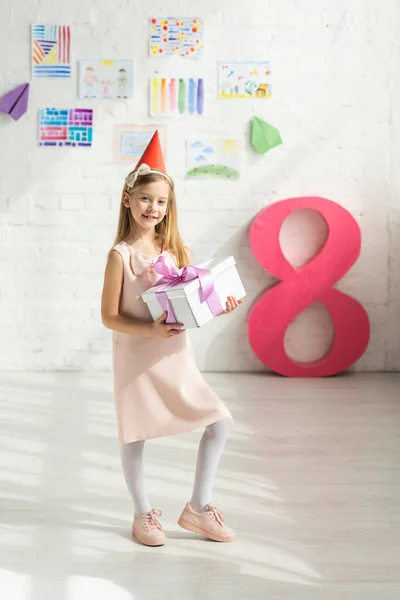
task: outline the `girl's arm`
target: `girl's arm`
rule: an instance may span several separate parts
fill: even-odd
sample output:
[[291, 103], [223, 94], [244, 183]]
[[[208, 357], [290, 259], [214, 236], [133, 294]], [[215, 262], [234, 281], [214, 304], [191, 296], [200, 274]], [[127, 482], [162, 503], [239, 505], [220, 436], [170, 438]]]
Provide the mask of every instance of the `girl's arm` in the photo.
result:
[[166, 324], [165, 321], [167, 314], [165, 313], [153, 323], [145, 323], [132, 318], [126, 318], [119, 314], [119, 309], [123, 279], [123, 263], [122, 258], [117, 251], [110, 251], [105, 271], [104, 282], [101, 303], [101, 315], [103, 324], [108, 328], [121, 333], [151, 337], [155, 337], [168, 338], [183, 333], [184, 330], [180, 330], [181, 324]]
[[148, 323], [144, 323], [133, 319], [124, 317], [119, 314], [119, 308], [124, 274], [122, 256], [116, 251], [110, 251], [105, 271], [103, 290], [101, 302], [101, 315], [104, 326], [115, 331], [123, 333], [150, 336], [152, 331]]

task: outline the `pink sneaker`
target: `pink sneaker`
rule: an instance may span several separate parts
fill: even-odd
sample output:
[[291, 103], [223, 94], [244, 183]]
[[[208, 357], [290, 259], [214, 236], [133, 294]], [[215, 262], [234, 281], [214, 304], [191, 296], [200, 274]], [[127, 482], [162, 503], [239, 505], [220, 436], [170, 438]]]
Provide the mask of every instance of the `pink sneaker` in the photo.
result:
[[159, 546], [164, 545], [166, 541], [166, 537], [164, 533], [163, 528], [157, 517], [162, 517], [162, 512], [156, 509], [152, 509], [151, 511], [134, 518], [132, 529], [132, 533], [141, 544], [149, 546]]
[[213, 505], [209, 503], [207, 512], [200, 513], [194, 510], [189, 502], [188, 502], [177, 523], [183, 528], [188, 530], [205, 536], [215, 541], [224, 542], [229, 542], [235, 540], [235, 532], [224, 525], [224, 518], [220, 511]]

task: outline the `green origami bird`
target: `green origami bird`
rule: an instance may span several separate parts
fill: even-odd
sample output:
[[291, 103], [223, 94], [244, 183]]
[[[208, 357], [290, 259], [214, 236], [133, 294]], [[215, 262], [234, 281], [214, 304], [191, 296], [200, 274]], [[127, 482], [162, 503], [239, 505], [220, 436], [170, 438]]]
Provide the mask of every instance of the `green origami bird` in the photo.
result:
[[283, 143], [279, 131], [274, 127], [261, 119], [255, 116], [252, 121], [252, 133], [251, 142], [256, 151], [263, 154], [272, 148], [277, 146]]

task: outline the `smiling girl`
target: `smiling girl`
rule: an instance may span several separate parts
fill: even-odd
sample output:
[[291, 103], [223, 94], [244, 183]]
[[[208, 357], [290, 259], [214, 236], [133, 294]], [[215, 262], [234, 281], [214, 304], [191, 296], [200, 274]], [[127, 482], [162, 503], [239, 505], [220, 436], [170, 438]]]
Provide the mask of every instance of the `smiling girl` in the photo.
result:
[[[166, 324], [167, 312], [154, 322], [141, 294], [155, 284], [161, 276], [154, 271], [154, 264], [161, 255], [178, 269], [189, 263], [189, 251], [183, 244], [178, 230], [177, 207], [173, 183], [166, 171], [157, 131], [136, 167], [126, 178], [122, 194], [118, 227], [115, 244], [109, 254], [105, 272], [101, 311], [103, 324], [113, 331], [114, 392], [123, 472], [135, 509], [132, 533], [143, 544], [151, 546], [163, 545], [167, 539], [159, 519], [163, 513], [151, 507], [145, 491], [143, 460], [144, 440], [182, 433], [205, 427], [199, 448], [192, 497], [185, 507], [178, 522], [184, 528], [220, 542], [232, 541], [236, 534], [225, 525], [223, 516], [212, 502], [212, 488], [215, 475], [226, 440], [233, 421], [229, 411], [203, 378], [196, 365], [190, 341], [186, 332], [179, 323]], [[231, 296], [227, 298], [225, 313], [229, 313], [241, 303]]]

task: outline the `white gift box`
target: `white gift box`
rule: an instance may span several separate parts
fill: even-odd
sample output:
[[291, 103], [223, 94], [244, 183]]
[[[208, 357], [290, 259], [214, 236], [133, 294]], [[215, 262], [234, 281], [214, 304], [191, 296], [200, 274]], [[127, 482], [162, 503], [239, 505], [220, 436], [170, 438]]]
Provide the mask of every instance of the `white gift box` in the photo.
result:
[[[206, 301], [201, 302], [199, 292], [200, 283], [198, 278], [184, 283], [179, 283], [175, 286], [165, 291], [171, 304], [178, 323], [182, 323], [186, 329], [200, 327], [212, 319], [213, 315]], [[233, 296], [238, 300], [243, 298], [246, 294], [235, 265], [235, 257], [231, 256], [221, 260], [213, 259], [198, 265], [203, 269], [208, 269], [212, 273], [215, 290], [222, 304], [222, 310], [225, 310], [228, 296]], [[147, 305], [154, 320], [158, 319], [164, 312], [157, 299], [156, 292], [160, 291], [160, 287], [154, 286], [142, 294], [142, 298]]]

